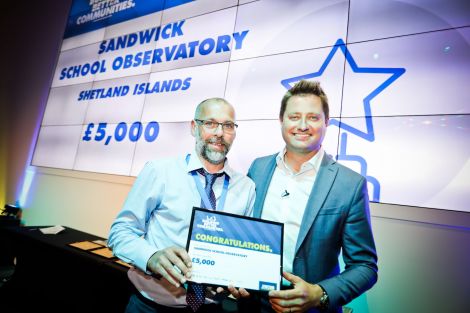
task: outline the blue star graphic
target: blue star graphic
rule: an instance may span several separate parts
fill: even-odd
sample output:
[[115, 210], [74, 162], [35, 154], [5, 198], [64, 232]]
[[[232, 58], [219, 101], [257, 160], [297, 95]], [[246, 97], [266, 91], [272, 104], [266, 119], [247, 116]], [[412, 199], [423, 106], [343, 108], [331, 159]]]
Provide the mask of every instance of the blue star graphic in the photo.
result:
[[341, 134], [340, 143], [340, 148], [337, 157], [338, 160], [353, 161], [359, 162], [361, 166], [361, 173], [374, 187], [372, 201], [379, 201], [380, 195], [380, 184], [376, 178], [367, 175], [367, 162], [363, 157], [356, 155], [347, 155], [347, 132], [364, 139], [371, 142], [375, 140], [373, 121], [370, 101], [397, 79], [406, 72], [404, 68], [381, 68], [359, 67], [348, 50], [346, 45], [342, 39], [338, 39], [330, 52], [318, 71], [282, 80], [281, 83], [286, 89], [290, 89], [295, 83], [303, 79], [306, 80], [322, 76], [336, 52], [340, 50], [343, 54], [352, 71], [356, 73], [385, 74], [390, 74], [390, 77], [381, 84], [363, 99], [364, 116], [366, 127], [365, 132], [345, 123], [341, 122], [341, 119], [330, 118], [329, 125], [333, 125], [338, 127], [346, 132]]

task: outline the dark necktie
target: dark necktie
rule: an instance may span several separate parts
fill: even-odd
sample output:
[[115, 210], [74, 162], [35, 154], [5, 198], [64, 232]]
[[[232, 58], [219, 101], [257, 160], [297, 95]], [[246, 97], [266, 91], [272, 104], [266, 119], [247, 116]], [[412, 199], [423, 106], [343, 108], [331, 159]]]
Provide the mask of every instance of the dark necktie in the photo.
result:
[[[214, 174], [209, 173], [203, 169], [202, 168], [198, 170], [197, 170], [201, 175], [205, 176], [205, 190], [206, 194], [209, 199], [211, 206], [209, 209], [215, 210], [216, 208], [216, 200], [214, 192], [212, 188], [215, 181], [217, 177], [223, 175], [222, 173]], [[205, 204], [201, 199], [201, 207], [205, 208]]]
[[[186, 300], [188, 304], [195, 313], [199, 308], [205, 301], [205, 288], [203, 285], [189, 282], [188, 285]], [[211, 205], [211, 208], [206, 208], [214, 210], [216, 209], [216, 200], [214, 192], [212, 189], [214, 183], [217, 177], [224, 174], [210, 174], [202, 168], [196, 171], [205, 177], [205, 191]], [[205, 207], [204, 201], [201, 199], [201, 207]]]

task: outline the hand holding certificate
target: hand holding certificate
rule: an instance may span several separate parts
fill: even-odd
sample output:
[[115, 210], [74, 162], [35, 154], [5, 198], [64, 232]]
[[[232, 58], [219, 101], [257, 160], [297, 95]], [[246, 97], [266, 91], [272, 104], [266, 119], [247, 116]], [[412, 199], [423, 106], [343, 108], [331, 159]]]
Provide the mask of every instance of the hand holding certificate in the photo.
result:
[[283, 224], [216, 211], [194, 208], [192, 216], [188, 238], [187, 249], [192, 261], [192, 281], [215, 286], [225, 286], [232, 285], [250, 290], [260, 290], [264, 291], [279, 290], [282, 276], [282, 258]]

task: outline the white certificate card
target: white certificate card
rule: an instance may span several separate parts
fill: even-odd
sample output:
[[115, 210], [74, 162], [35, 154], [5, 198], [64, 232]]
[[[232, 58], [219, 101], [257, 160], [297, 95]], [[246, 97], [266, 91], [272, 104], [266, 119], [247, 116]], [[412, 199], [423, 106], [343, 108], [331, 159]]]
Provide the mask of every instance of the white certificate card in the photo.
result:
[[258, 290], [267, 291], [280, 289], [282, 274], [283, 224], [275, 222], [204, 209], [194, 208], [188, 238], [187, 249], [193, 264], [191, 281], [204, 284], [218, 286], [232, 285], [236, 287], [242, 287], [249, 290]]

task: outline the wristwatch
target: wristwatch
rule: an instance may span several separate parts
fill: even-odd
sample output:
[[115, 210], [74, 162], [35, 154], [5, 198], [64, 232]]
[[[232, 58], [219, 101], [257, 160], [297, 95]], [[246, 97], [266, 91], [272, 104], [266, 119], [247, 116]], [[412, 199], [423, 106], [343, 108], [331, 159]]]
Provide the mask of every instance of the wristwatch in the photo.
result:
[[323, 292], [322, 296], [320, 298], [319, 307], [318, 307], [320, 311], [326, 311], [328, 309], [329, 303], [329, 299], [328, 295], [324, 289], [321, 285], [319, 285]]

